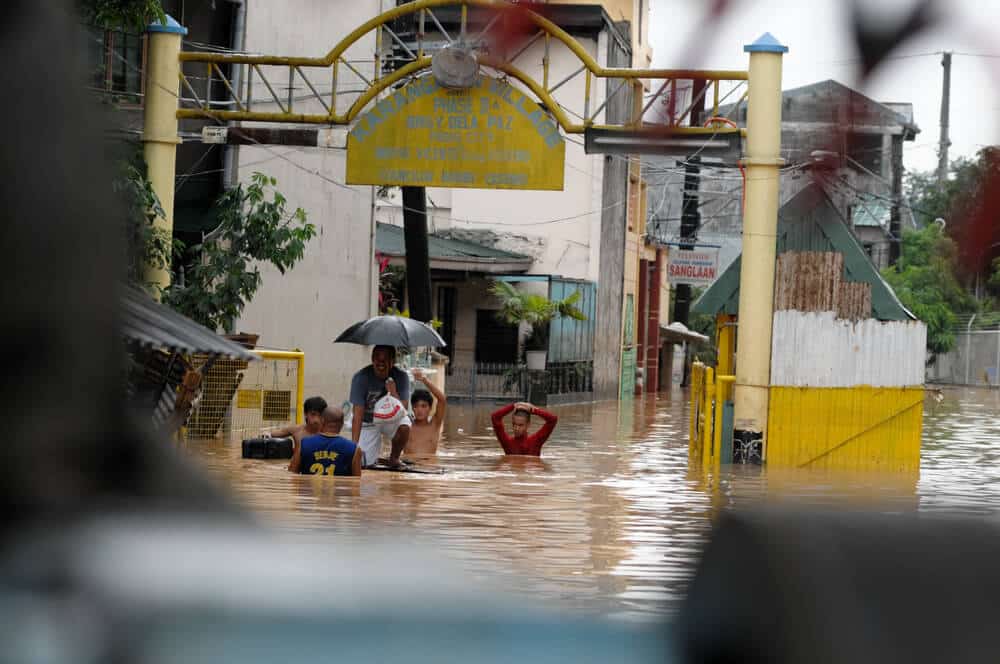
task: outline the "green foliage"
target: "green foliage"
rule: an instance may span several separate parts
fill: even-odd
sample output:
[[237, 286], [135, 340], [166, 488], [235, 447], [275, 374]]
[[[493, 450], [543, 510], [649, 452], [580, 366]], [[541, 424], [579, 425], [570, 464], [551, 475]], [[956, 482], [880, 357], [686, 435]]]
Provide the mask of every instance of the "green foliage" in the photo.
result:
[[[990, 263], [991, 255], [990, 244], [1000, 241], [1000, 221], [995, 208], [997, 204], [996, 183], [1000, 181], [1000, 148], [988, 147], [979, 151], [975, 158], [959, 158], [950, 163], [948, 178], [939, 185], [935, 173], [912, 173], [907, 176], [906, 190], [918, 219], [927, 224], [940, 217], [946, 221], [945, 232], [959, 245], [957, 273], [967, 286], [977, 281], [988, 282], [994, 270]], [[995, 297], [1000, 296], [1000, 285], [985, 284]]]
[[920, 225], [925, 226], [940, 218], [944, 219], [950, 223], [957, 211], [958, 203], [967, 199], [978, 191], [984, 174], [984, 166], [982, 158], [972, 159], [961, 157], [952, 161], [949, 168], [949, 177], [939, 185], [936, 172], [907, 172], [904, 181], [904, 189]]
[[993, 259], [991, 266], [991, 274], [987, 281], [987, 286], [996, 291], [1000, 291], [1000, 257]]
[[549, 323], [556, 318], [564, 317], [582, 321], [588, 318], [576, 305], [581, 298], [580, 292], [576, 291], [564, 299], [554, 301], [544, 296], [523, 291], [504, 281], [493, 281], [489, 287], [490, 293], [499, 300], [501, 307], [497, 314], [498, 319], [510, 325], [526, 324], [532, 329], [527, 341], [528, 350], [548, 350]]
[[135, 32], [142, 32], [155, 20], [165, 24], [166, 16], [160, 0], [78, 0], [79, 10], [85, 23], [109, 29], [114, 29]]
[[954, 241], [945, 235], [938, 224], [932, 224], [919, 231], [906, 231], [902, 238], [900, 258], [895, 266], [883, 270], [883, 276], [896, 293], [903, 304], [927, 325], [927, 348], [932, 354], [947, 353], [954, 345], [953, 329], [957, 321], [956, 314], [974, 312], [977, 308], [976, 301], [961, 285], [955, 275], [957, 268], [957, 251]]
[[112, 183], [113, 190], [123, 201], [126, 209], [123, 221], [123, 232], [126, 242], [125, 268], [127, 281], [155, 295], [157, 286], [145, 280], [145, 272], [147, 265], [169, 270], [172, 255], [182, 249], [182, 244], [176, 240], [164, 229], [153, 225], [157, 218], [164, 218], [164, 211], [147, 175], [146, 165], [141, 150], [135, 149], [129, 157], [119, 162], [116, 176]]
[[289, 214], [286, 210], [287, 201], [281, 193], [273, 189], [278, 184], [275, 179], [258, 172], [253, 174], [249, 183], [239, 185], [224, 193], [217, 202], [219, 225], [202, 243], [192, 248], [201, 257], [186, 270], [184, 284], [176, 283], [167, 290], [166, 301], [179, 312], [214, 330], [221, 328], [232, 332], [235, 321], [262, 283], [260, 264], [271, 264], [283, 274], [302, 258], [306, 244], [316, 233], [314, 225], [307, 222], [306, 212], [299, 208]]

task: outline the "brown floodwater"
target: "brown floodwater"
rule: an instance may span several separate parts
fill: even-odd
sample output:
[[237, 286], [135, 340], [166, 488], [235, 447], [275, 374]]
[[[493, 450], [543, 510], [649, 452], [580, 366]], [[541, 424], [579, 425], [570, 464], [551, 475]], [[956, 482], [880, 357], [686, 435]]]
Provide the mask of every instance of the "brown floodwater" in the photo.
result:
[[[944, 389], [942, 400], [927, 398], [920, 472], [898, 475], [730, 467], [710, 476], [688, 463], [686, 391], [676, 390], [628, 403], [611, 402], [553, 408], [561, 419], [541, 458], [503, 457], [489, 427], [490, 404], [450, 405], [444, 438], [435, 463], [446, 471], [439, 476], [367, 471], [362, 478], [294, 476], [285, 471], [287, 462], [242, 460], [239, 441], [189, 441], [187, 451], [266, 525], [279, 529], [328, 531], [348, 541], [390, 531], [429, 548], [470, 579], [501, 579], [505, 587], [569, 612], [627, 619], [655, 619], [675, 609], [715, 515], [721, 510], [769, 502], [817, 505], [826, 508], [891, 512], [931, 511], [995, 517], [1000, 510], [1000, 391], [979, 389]], [[398, 569], [388, 573], [421, 574], [407, 566], [403, 550]]]

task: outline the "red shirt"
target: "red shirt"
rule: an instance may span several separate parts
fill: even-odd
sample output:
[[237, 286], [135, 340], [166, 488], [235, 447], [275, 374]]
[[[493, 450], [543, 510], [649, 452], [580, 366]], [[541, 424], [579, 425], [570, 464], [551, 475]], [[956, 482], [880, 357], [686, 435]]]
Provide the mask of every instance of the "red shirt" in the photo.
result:
[[535, 434], [514, 438], [508, 434], [504, 425], [503, 418], [514, 410], [514, 404], [510, 404], [501, 408], [492, 414], [492, 422], [495, 433], [506, 454], [511, 455], [527, 455], [540, 456], [541, 449], [556, 426], [558, 419], [556, 415], [536, 407], [533, 412], [545, 420], [544, 424]]

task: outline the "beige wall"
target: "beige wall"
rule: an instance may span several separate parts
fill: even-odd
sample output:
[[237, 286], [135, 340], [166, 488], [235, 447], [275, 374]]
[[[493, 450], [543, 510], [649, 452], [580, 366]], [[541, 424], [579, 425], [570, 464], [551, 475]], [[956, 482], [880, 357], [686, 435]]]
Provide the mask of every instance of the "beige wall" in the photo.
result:
[[[560, 191], [518, 191], [467, 189], [428, 189], [429, 222], [437, 230], [458, 230], [473, 236], [486, 233], [504, 249], [528, 255], [535, 259], [531, 274], [559, 274], [567, 277], [597, 281], [600, 270], [600, 235], [601, 209], [612, 202], [603, 201], [603, 156], [584, 154], [583, 136], [573, 135], [566, 139], [564, 189]], [[585, 77], [581, 73], [554, 92], [555, 99], [570, 111], [571, 120], [579, 121], [572, 113], [583, 114], [585, 95]], [[562, 45], [553, 43], [550, 52], [550, 86], [579, 69], [579, 60]], [[518, 67], [541, 82], [544, 47], [540, 42], [520, 56], [516, 62]], [[378, 221], [402, 225], [399, 195], [394, 193], [390, 201], [378, 203], [376, 214]], [[599, 40], [582, 38], [581, 43], [595, 59], [602, 63], [606, 60], [606, 37]], [[603, 101], [607, 87], [602, 83], [592, 86], [590, 110], [596, 109]], [[522, 89], [534, 100], [534, 95], [518, 82], [512, 79], [512, 83]]]
[[[345, 151], [277, 146], [267, 148], [243, 146], [239, 151], [239, 178], [245, 182], [255, 170], [278, 178], [278, 189], [286, 196], [290, 209], [301, 206], [317, 229], [317, 235], [307, 246], [303, 260], [284, 275], [272, 268], [262, 268], [263, 285], [238, 322], [238, 330], [259, 333], [261, 346], [302, 349], [306, 355], [305, 388], [307, 395], [320, 394], [334, 402], [347, 397], [351, 375], [367, 361], [367, 348], [331, 342], [345, 327], [374, 313], [376, 288], [372, 255], [373, 230], [372, 221], [373, 188], [337, 185], [345, 180]], [[252, 0], [247, 3], [246, 47], [249, 51], [290, 56], [324, 56], [346, 33], [378, 13], [378, 2], [331, 3], [325, 0], [286, 0], [280, 3]], [[373, 49], [372, 38], [350, 49], [348, 58]], [[253, 99], [265, 99], [269, 94], [257, 76]], [[309, 77], [320, 92], [330, 92], [330, 82]], [[342, 109], [354, 99], [352, 95], [338, 93], [338, 107]], [[316, 111], [320, 105], [297, 100], [296, 109]], [[283, 75], [264, 69], [272, 81], [287, 80], [287, 67]], [[373, 66], [358, 65], [370, 77]], [[344, 80], [344, 87], [358, 88], [355, 82]]]
[[669, 258], [669, 249], [663, 251], [663, 263], [660, 275], [660, 319], [661, 325], [667, 325], [671, 322], [670, 315], [672, 311], [672, 305], [670, 297], [670, 283], [667, 274], [666, 263]]
[[625, 20], [630, 22], [632, 31], [630, 36], [633, 53], [633, 68], [648, 68], [652, 60], [652, 53], [649, 43], [649, 13], [651, 0], [548, 0], [552, 4], [584, 4], [601, 5], [613, 21], [617, 22]]

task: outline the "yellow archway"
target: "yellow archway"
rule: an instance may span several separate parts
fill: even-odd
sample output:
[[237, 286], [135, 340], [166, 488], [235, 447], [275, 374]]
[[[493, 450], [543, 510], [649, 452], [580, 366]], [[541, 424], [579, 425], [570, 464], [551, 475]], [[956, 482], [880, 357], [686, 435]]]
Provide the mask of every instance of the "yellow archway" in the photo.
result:
[[[221, 121], [254, 121], [333, 125], [350, 125], [381, 93], [405, 79], [418, 75], [431, 66], [431, 57], [426, 54], [423, 38], [425, 26], [431, 23], [447, 41], [453, 41], [432, 11], [447, 6], [461, 9], [460, 39], [465, 39], [469, 7], [493, 10], [497, 13], [479, 33], [484, 34], [507, 12], [518, 12], [518, 20], [532, 24], [538, 30], [530, 40], [544, 39], [545, 55], [542, 65], [542, 80], [538, 81], [509, 60], [483, 55], [478, 58], [480, 64], [518, 80], [548, 109], [566, 134], [583, 134], [587, 128], [633, 130], [641, 128], [643, 114], [657, 97], [676, 89], [676, 81], [698, 79], [706, 81], [706, 94], [712, 89], [712, 111], [718, 110], [721, 83], [746, 81], [749, 73], [738, 70], [693, 70], [610, 68], [600, 66], [581, 44], [563, 29], [534, 11], [500, 0], [417, 0], [385, 12], [356, 28], [323, 57], [314, 58], [216, 53], [184, 52], [179, 54], [181, 90], [191, 95], [193, 106], [179, 108], [177, 118], [211, 118]], [[589, 109], [590, 88], [596, 79], [618, 81], [619, 87], [642, 80], [657, 81], [659, 85], [657, 92], [644, 106], [638, 105], [626, 122], [598, 125], [594, 123], [603, 108]], [[569, 79], [552, 84], [549, 79], [549, 50], [553, 41], [565, 46], [580, 63], [573, 76], [584, 74], [585, 80], [582, 121], [573, 121], [551, 94]], [[367, 79], [344, 57], [349, 48], [373, 32], [375, 37], [375, 77]], [[366, 90], [343, 112], [337, 113], [337, 83], [344, 70], [349, 70], [366, 84]], [[400, 44], [411, 60], [385, 76], [380, 76], [382, 43], [386, 38]], [[228, 95], [228, 99], [200, 99], [191, 81], [196, 75], [185, 71], [185, 66], [220, 82]], [[731, 127], [688, 127], [680, 125], [690, 113], [690, 107], [676, 116], [669, 129], [671, 134], [714, 135], [739, 133], [740, 129]], [[415, 15], [419, 26], [417, 48], [412, 50], [393, 32], [391, 24], [398, 19]], [[311, 92], [307, 100], [322, 105], [323, 113], [296, 112], [292, 87], [298, 78]], [[271, 95], [256, 103], [277, 106], [279, 110], [254, 110], [251, 92], [254, 77], [258, 78]], [[246, 73], [240, 89], [222, 72], [221, 65], [244, 66]], [[320, 94], [312, 81], [333, 81], [330, 95]], [[286, 70], [281, 84], [277, 84], [275, 67]], [[274, 91], [286, 86], [290, 93], [283, 98]], [[223, 104], [235, 106], [238, 110], [222, 110], [217, 107]]]

